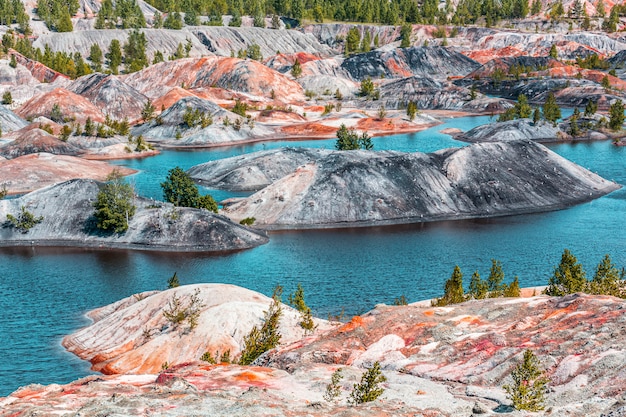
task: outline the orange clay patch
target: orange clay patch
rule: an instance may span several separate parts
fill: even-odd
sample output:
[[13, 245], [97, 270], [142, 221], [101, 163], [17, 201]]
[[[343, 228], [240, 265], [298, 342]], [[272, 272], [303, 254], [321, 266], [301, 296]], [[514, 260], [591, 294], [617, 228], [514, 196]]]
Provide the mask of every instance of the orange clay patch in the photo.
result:
[[253, 383], [257, 383], [267, 379], [267, 376], [262, 374], [250, 371], [245, 371], [241, 373], [234, 376], [234, 379], [239, 382]]
[[426, 316], [431, 317], [434, 315], [434, 311], [432, 310], [427, 310], [422, 313]]
[[363, 327], [365, 322], [363, 318], [360, 316], [354, 316], [351, 320], [351, 321], [342, 326], [338, 329], [338, 332], [343, 333], [355, 330], [356, 328]]

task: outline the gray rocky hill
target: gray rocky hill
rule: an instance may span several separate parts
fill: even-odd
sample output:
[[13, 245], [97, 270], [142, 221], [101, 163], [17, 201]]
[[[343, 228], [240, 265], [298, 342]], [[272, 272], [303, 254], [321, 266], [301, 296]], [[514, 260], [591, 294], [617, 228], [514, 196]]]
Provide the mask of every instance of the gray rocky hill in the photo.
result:
[[563, 158], [541, 145], [527, 140], [476, 144], [459, 149], [449, 149], [430, 154], [412, 153], [357, 151], [337, 151], [302, 167], [249, 197], [224, 209], [223, 213], [234, 219], [254, 217], [258, 226], [271, 229], [311, 228], [363, 226], [499, 216], [555, 210], [591, 200], [618, 189], [619, 185], [606, 180]]
[[[91, 180], [71, 180], [24, 195], [20, 198], [0, 201], [0, 246], [65, 246], [107, 248], [125, 248], [145, 250], [188, 251], [199, 251], [203, 252], [241, 250], [261, 245], [269, 241], [265, 235], [254, 230], [234, 223], [224, 217], [205, 210], [175, 207], [171, 205], [137, 197], [135, 198], [136, 212], [129, 222], [129, 228], [124, 234], [104, 233], [95, 227], [94, 209], [93, 204], [102, 183]], [[11, 226], [5, 221], [7, 214], [18, 215], [22, 206], [36, 217], [42, 216], [43, 220], [24, 233]]]

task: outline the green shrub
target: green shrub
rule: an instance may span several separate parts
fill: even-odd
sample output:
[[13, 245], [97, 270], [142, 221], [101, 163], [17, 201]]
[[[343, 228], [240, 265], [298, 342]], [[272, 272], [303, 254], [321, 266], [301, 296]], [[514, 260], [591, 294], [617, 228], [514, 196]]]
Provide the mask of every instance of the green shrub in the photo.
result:
[[250, 226], [253, 225], [256, 220], [254, 217], [247, 217], [243, 219], [239, 222], [242, 225]]
[[360, 383], [354, 384], [353, 389], [350, 395], [349, 402], [352, 405], [356, 405], [368, 402], [374, 401], [384, 393], [384, 389], [380, 385], [385, 382], [386, 378], [381, 371], [379, 362], [378, 361], [362, 375]]
[[445, 284], [444, 293], [443, 297], [433, 300], [432, 305], [435, 306], [445, 306], [451, 304], [460, 303], [465, 301], [463, 286], [463, 275], [458, 265], [455, 266], [451, 277], [447, 280]]
[[342, 368], [339, 368], [335, 371], [334, 371], [331, 377], [331, 381], [326, 387], [325, 393], [324, 393], [323, 397], [326, 401], [331, 402], [336, 402], [341, 394], [341, 387], [340, 382], [343, 377], [342, 372]]
[[163, 311], [163, 315], [167, 321], [173, 324], [176, 328], [184, 322], [186, 321], [190, 329], [193, 330], [197, 325], [201, 310], [204, 306], [199, 297], [200, 290], [196, 289], [194, 293], [189, 298], [187, 302], [183, 303], [183, 298], [173, 295], [168, 301], [168, 306]]
[[538, 360], [531, 350], [526, 350], [524, 353], [523, 362], [517, 365], [514, 369], [511, 374], [513, 381], [512, 385], [504, 385], [507, 396], [512, 402], [515, 409], [520, 410], [526, 410], [534, 412], [544, 410], [544, 395], [546, 391], [546, 386], [550, 381], [546, 376]]
[[99, 229], [116, 233], [124, 233], [128, 228], [128, 223], [135, 213], [136, 207], [133, 203], [134, 197], [134, 191], [131, 185], [123, 181], [119, 172], [115, 171], [108, 177], [108, 182], [102, 186], [98, 194], [94, 203], [95, 212], [94, 215], [97, 221], [96, 225]]
[[239, 361], [239, 365], [250, 365], [265, 352], [279, 345], [281, 337], [278, 328], [280, 318], [282, 314], [282, 309], [280, 302], [282, 291], [282, 287], [277, 284], [272, 297], [272, 301], [268, 309], [264, 314], [263, 324], [260, 328], [256, 325], [244, 338], [244, 347], [241, 353]]
[[[33, 227], [43, 221], [43, 216], [36, 217], [30, 212], [26, 208], [25, 206], [21, 206], [20, 212], [16, 217], [10, 214], [7, 214], [7, 221], [10, 227], [12, 227], [16, 229], [22, 233], [26, 233]], [[5, 190], [6, 192], [6, 188], [3, 188], [3, 194]]]

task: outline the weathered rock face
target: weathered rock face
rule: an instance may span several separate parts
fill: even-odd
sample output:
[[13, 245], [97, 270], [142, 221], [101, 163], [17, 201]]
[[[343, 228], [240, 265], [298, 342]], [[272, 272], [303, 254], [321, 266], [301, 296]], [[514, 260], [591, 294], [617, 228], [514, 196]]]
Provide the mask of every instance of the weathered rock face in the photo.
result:
[[449, 76], [463, 76], [478, 68], [481, 65], [450, 48], [440, 47], [412, 47], [394, 49], [388, 52], [379, 50], [372, 51], [368, 53], [354, 55], [344, 60], [341, 66], [356, 80], [361, 80], [367, 78], [378, 78], [382, 76], [388, 78], [407, 77], [413, 75], [417, 75], [437, 80], [444, 80]]
[[[157, 361], [169, 357], [171, 366], [159, 374], [91, 376], [63, 386], [29, 385], [0, 400], [1, 416], [24, 417], [45, 412], [122, 415], [135, 415], [157, 411], [164, 416], [194, 415], [351, 416], [442, 416], [497, 415], [510, 404], [501, 386], [511, 382], [509, 375], [527, 349], [534, 351], [551, 380], [545, 403], [551, 414], [577, 417], [618, 415], [626, 387], [622, 378], [626, 365], [624, 342], [625, 301], [611, 297], [577, 294], [556, 298], [541, 296], [527, 298], [489, 299], [436, 308], [422, 302], [404, 306], [378, 306], [372, 311], [330, 328], [323, 321], [314, 335], [300, 339], [297, 328], [298, 314], [286, 307], [280, 333], [294, 339], [265, 354], [256, 362], [262, 366], [210, 365], [204, 362], [181, 363], [183, 358], [203, 353], [203, 347], [239, 345], [237, 338], [260, 319], [270, 300], [263, 295], [228, 285], [202, 284], [140, 294], [88, 313], [95, 323], [64, 340], [64, 345], [99, 365], [120, 366], [161, 366]], [[203, 304], [197, 327], [188, 334], [164, 321], [162, 312], [174, 295], [186, 302], [196, 291]], [[347, 408], [348, 395], [363, 373], [375, 361], [380, 361], [386, 380], [383, 395], [375, 401]], [[333, 371], [343, 368], [338, 399], [333, 403], [322, 400]], [[510, 415], [521, 416], [528, 413], [507, 411]]]
[[5, 219], [7, 214], [19, 215], [20, 207], [25, 206], [36, 217], [43, 216], [43, 221], [24, 234], [12, 227], [0, 228], [0, 245], [5, 246], [34, 245], [49, 246], [114, 247], [148, 250], [192, 251], [225, 251], [246, 249], [266, 243], [267, 237], [251, 229], [235, 224], [223, 217], [201, 209], [175, 208], [169, 204], [163, 204], [153, 209], [155, 201], [139, 198], [134, 199], [138, 210], [129, 222], [129, 229], [123, 234], [105, 234], [95, 227], [95, 223], [93, 203], [96, 199], [100, 184], [92, 180], [72, 180], [33, 192], [19, 198], [0, 201], [0, 219]]
[[0, 147], [0, 154], [9, 159], [15, 158], [24, 155], [43, 152], [51, 154], [62, 155], [77, 155], [81, 152], [77, 147], [62, 141], [50, 134], [38, 128], [30, 129], [26, 128], [15, 140], [5, 145]]
[[[299, 84], [284, 75], [265, 66], [259, 62], [252, 60], [243, 60], [235, 58], [207, 57], [198, 59], [191, 58], [161, 63], [121, 78], [125, 82], [152, 99], [164, 95], [164, 87], [179, 87], [183, 85], [190, 89], [217, 87], [249, 94], [257, 99], [268, 99], [273, 89], [276, 100], [291, 101], [304, 101], [304, 92]], [[155, 78], [161, 81], [155, 84]]]
[[[199, 284], [184, 286], [139, 297], [131, 297], [89, 313], [95, 323], [64, 339], [63, 344], [70, 352], [93, 363], [93, 369], [107, 374], [122, 373], [127, 374], [158, 373], [162, 370], [161, 365], [166, 362], [171, 365], [197, 361], [206, 352], [223, 354], [229, 351], [232, 359], [236, 358], [244, 347], [243, 340], [254, 326], [262, 326], [264, 311], [268, 310], [272, 299], [256, 292], [231, 285], [219, 284]], [[297, 324], [301, 319], [300, 313], [289, 306], [281, 305], [282, 311], [279, 329], [282, 344], [290, 344], [303, 338], [304, 330]], [[175, 324], [165, 318], [163, 313], [170, 310], [175, 297], [179, 299], [183, 307], [189, 305], [192, 296], [196, 296], [198, 311], [197, 325], [191, 330], [187, 322]], [[327, 330], [332, 326], [324, 320], [315, 319], [318, 332]], [[125, 332], [119, 332], [119, 322], [124, 321]]]
[[382, 99], [386, 108], [391, 109], [403, 108], [410, 102], [415, 102], [420, 109], [439, 109], [484, 112], [499, 112], [513, 106], [510, 102], [504, 99], [492, 98], [477, 94], [476, 98], [472, 99], [471, 92], [468, 88], [459, 87], [449, 82], [441, 82], [418, 76], [413, 76], [406, 78], [385, 82], [380, 85], [381, 100], [365, 102], [362, 106], [373, 108], [379, 107]]
[[94, 122], [103, 122], [105, 118], [101, 110], [85, 98], [79, 95], [62, 88], [57, 88], [50, 92], [42, 94], [32, 98], [15, 112], [20, 116], [25, 117], [50, 116], [53, 107], [56, 103], [60, 108], [63, 115], [75, 117], [78, 122], [84, 123], [89, 116]]
[[187, 28], [210, 52], [222, 56], [228, 56], [241, 50], [246, 50], [253, 44], [259, 45], [263, 57], [271, 57], [279, 52], [288, 54], [302, 52], [324, 56], [329, 56], [334, 54], [333, 50], [327, 46], [322, 44], [312, 35], [292, 30], [277, 30], [252, 27], [216, 27], [199, 26]]
[[508, 57], [493, 59], [484, 64], [467, 75], [466, 77], [473, 80], [477, 78], [490, 77], [496, 69], [502, 70], [504, 74], [509, 74], [512, 67], [516, 66], [525, 68], [524, 73], [535, 72], [541, 69], [545, 69], [552, 67], [565, 66], [561, 62], [549, 57], [517, 56], [519, 57]]
[[95, 161], [88, 161], [78, 157], [63, 155], [55, 155], [47, 153], [31, 154], [0, 162], [0, 182], [6, 185], [10, 194], [20, 194], [25, 193], [60, 182], [76, 178], [90, 178], [98, 180], [103, 180], [117, 168], [123, 175], [130, 175], [136, 171], [130, 169]]
[[0, 106], [0, 125], [2, 129], [3, 133], [14, 131], [24, 128], [28, 123], [23, 119], [10, 110], [5, 106]]
[[467, 142], [474, 143], [519, 140], [529, 140], [541, 142], [553, 142], [559, 140], [561, 137], [559, 128], [551, 123], [540, 122], [536, 125], [529, 119], [518, 119], [510, 121], [492, 123], [479, 126], [459, 135], [455, 136], [455, 139]]
[[354, 27], [358, 29], [362, 39], [364, 37], [365, 31], [369, 32], [372, 43], [378, 35], [380, 45], [384, 45], [400, 40], [400, 26], [394, 26], [364, 25], [360, 25], [337, 23], [339, 24], [318, 24], [306, 26], [302, 29], [304, 33], [309, 33], [316, 37], [320, 42], [329, 46], [337, 50], [343, 50], [343, 42], [339, 39], [346, 39], [349, 30]]
[[[244, 120], [239, 115], [223, 109], [214, 103], [210, 101], [191, 96], [179, 100], [160, 115], [160, 121], [153, 120], [147, 123], [134, 127], [131, 132], [135, 135], [140, 135], [152, 141], [157, 141], [162, 145], [179, 147], [190, 146], [215, 146], [231, 144], [266, 137], [275, 131], [270, 129], [258, 123], [251, 126], [243, 121], [238, 131], [234, 124], [239, 119]], [[189, 128], [183, 121], [183, 116], [188, 108], [200, 111], [211, 117], [213, 122], [210, 126], [203, 128], [199, 126]], [[229, 122], [226, 127], [225, 123], [227, 118]]]
[[[53, 32], [41, 35], [33, 43], [33, 47], [43, 49], [47, 43], [53, 51], [63, 51], [71, 53], [78, 52], [84, 57], [90, 56], [90, 49], [93, 44], [98, 44], [102, 51], [108, 51], [112, 40], [117, 38], [122, 46], [127, 42], [130, 30], [110, 29], [108, 30], [85, 30], [61, 33]], [[149, 29], [140, 29], [146, 36], [147, 43], [146, 52], [150, 62], [156, 51], [161, 51], [165, 57], [175, 54], [179, 43], [185, 46], [188, 38], [192, 43], [192, 47], [190, 51], [190, 56], [197, 57], [205, 55], [209, 53], [197, 38], [187, 30]]]
[[271, 184], [281, 178], [293, 172], [298, 167], [317, 160], [333, 152], [329, 150], [300, 148], [280, 148], [213, 161], [195, 166], [188, 170], [189, 175], [197, 182], [210, 188], [226, 189], [236, 191], [244, 191], [259, 190]]
[[387, 152], [339, 151], [299, 168], [294, 172], [242, 201], [225, 208], [223, 213], [234, 219], [255, 217], [257, 226], [275, 229], [359, 226], [508, 215], [559, 209], [596, 198], [620, 187], [568, 161], [538, 144], [524, 141], [477, 144], [459, 149], [449, 149], [432, 154]]
[[131, 121], [140, 119], [142, 110], [147, 100], [145, 96], [133, 88], [119, 80], [116, 76], [94, 73], [80, 78], [74, 81], [67, 89], [86, 98], [100, 108], [103, 113], [108, 114], [114, 119], [121, 120], [125, 118]]

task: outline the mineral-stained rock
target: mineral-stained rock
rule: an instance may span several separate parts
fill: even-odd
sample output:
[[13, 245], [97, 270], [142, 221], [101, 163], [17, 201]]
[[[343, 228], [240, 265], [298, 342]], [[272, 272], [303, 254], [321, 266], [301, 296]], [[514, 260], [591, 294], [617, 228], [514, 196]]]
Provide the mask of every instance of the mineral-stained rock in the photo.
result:
[[344, 60], [341, 66], [356, 80], [361, 80], [368, 77], [373, 78], [383, 77], [388, 78], [403, 78], [414, 75], [439, 80], [444, 80], [449, 76], [465, 75], [480, 66], [478, 63], [451, 49], [443, 47], [413, 47], [409, 48], [397, 48], [389, 52], [378, 50], [367, 53], [354, 55]]
[[[196, 361], [206, 352], [219, 357], [228, 351], [233, 359], [237, 357], [244, 346], [243, 339], [255, 325], [262, 325], [263, 313], [268, 309], [272, 299], [259, 293], [231, 285], [219, 284], [199, 284], [179, 287], [144, 297], [132, 297], [91, 312], [89, 316], [97, 318], [95, 323], [64, 339], [63, 344], [69, 351], [91, 362], [94, 370], [100, 370], [107, 374], [116, 373], [158, 373], [165, 362], [172, 365]], [[299, 341], [305, 332], [297, 323], [302, 319], [299, 312], [285, 305], [281, 305], [282, 311], [279, 329], [283, 345]], [[197, 298], [198, 315], [197, 326], [191, 328], [188, 322], [174, 323], [165, 318], [164, 313], [170, 311], [174, 299], [178, 297], [183, 307], [188, 306], [194, 293]], [[319, 332], [329, 329], [331, 325], [324, 320], [314, 319]], [[124, 322], [125, 332], [118, 332], [120, 320]]]
[[[49, 246], [114, 247], [150, 250], [191, 251], [223, 251], [247, 249], [267, 242], [266, 236], [249, 228], [234, 223], [223, 217], [206, 210], [186, 208], [176, 208], [169, 204], [156, 204], [151, 200], [135, 197], [136, 212], [129, 222], [129, 229], [122, 234], [106, 233], [96, 228], [93, 203], [102, 184], [92, 180], [71, 180], [24, 195], [20, 198], [0, 201], [0, 218], [5, 218], [7, 214], [17, 215], [23, 205], [36, 217], [43, 216], [43, 221], [24, 233], [12, 227], [0, 227], [0, 245], [5, 246], [34, 245]], [[87, 161], [93, 164], [99, 162]]]
[[116, 76], [94, 73], [82, 77], [74, 81], [67, 89], [88, 99], [94, 104], [100, 108], [103, 113], [108, 114], [114, 119], [120, 120], [127, 118], [130, 122], [140, 118], [143, 108], [147, 100], [145, 96], [133, 88], [119, 80]]
[[432, 154], [415, 153], [352, 151], [337, 151], [302, 167], [242, 201], [222, 209], [225, 215], [238, 220], [248, 217], [256, 218], [255, 225], [275, 229], [363, 226], [496, 216], [555, 210], [588, 201], [618, 189], [619, 185], [608, 181], [570, 162], [537, 143], [524, 141], [475, 144], [464, 148], [443, 150]]
[[59, 106], [64, 117], [74, 117], [79, 123], [84, 123], [88, 117], [95, 122], [103, 122], [105, 118], [101, 110], [87, 99], [79, 95], [62, 88], [57, 88], [50, 92], [42, 94], [32, 98], [16, 111], [18, 115], [23, 117], [50, 116], [52, 109], [55, 104]]
[[[192, 146], [201, 147], [225, 145], [248, 141], [253, 138], [266, 137], [273, 133], [274, 129], [268, 129], [259, 122], [253, 125], [247, 124], [241, 116], [226, 110], [212, 102], [191, 96], [179, 100], [161, 114], [159, 120], [153, 120], [132, 129], [134, 135], [141, 135], [146, 139], [158, 142], [162, 145], [177, 147]], [[200, 125], [192, 127], [187, 126], [183, 121], [183, 116], [188, 110], [199, 111], [212, 118], [212, 124], [204, 128]], [[241, 123], [240, 127], [234, 126], [237, 121]]]
[[[282, 74], [265, 66], [259, 62], [250, 59], [244, 60], [236, 58], [212, 57], [182, 59], [161, 63], [135, 73], [125, 76], [121, 79], [150, 98], [156, 98], [164, 94], [164, 87], [178, 87], [182, 86], [193, 89], [200, 88], [218, 87], [248, 94], [256, 99], [269, 99], [272, 91], [276, 100], [287, 101], [304, 101], [304, 92], [299, 84]], [[156, 78], [159, 82], [155, 83]]]
[[24, 128], [22, 132], [18, 130], [19, 135], [15, 140], [5, 145], [0, 147], [0, 154], [9, 159], [15, 158], [24, 155], [42, 152], [59, 155], [79, 155], [80, 149], [66, 142], [61, 141], [56, 137], [40, 129], [33, 126], [35, 128]]
[[99, 180], [103, 180], [117, 168], [122, 175], [128, 175], [136, 171], [127, 168], [110, 165], [102, 162], [88, 161], [78, 157], [63, 155], [55, 155], [47, 153], [38, 153], [26, 155], [13, 159], [0, 162], [0, 182], [6, 185], [10, 194], [19, 194], [28, 192], [63, 181], [75, 178], [91, 178]]
[[0, 124], [3, 133], [6, 133], [24, 128], [27, 124], [27, 122], [5, 106], [0, 106]]

